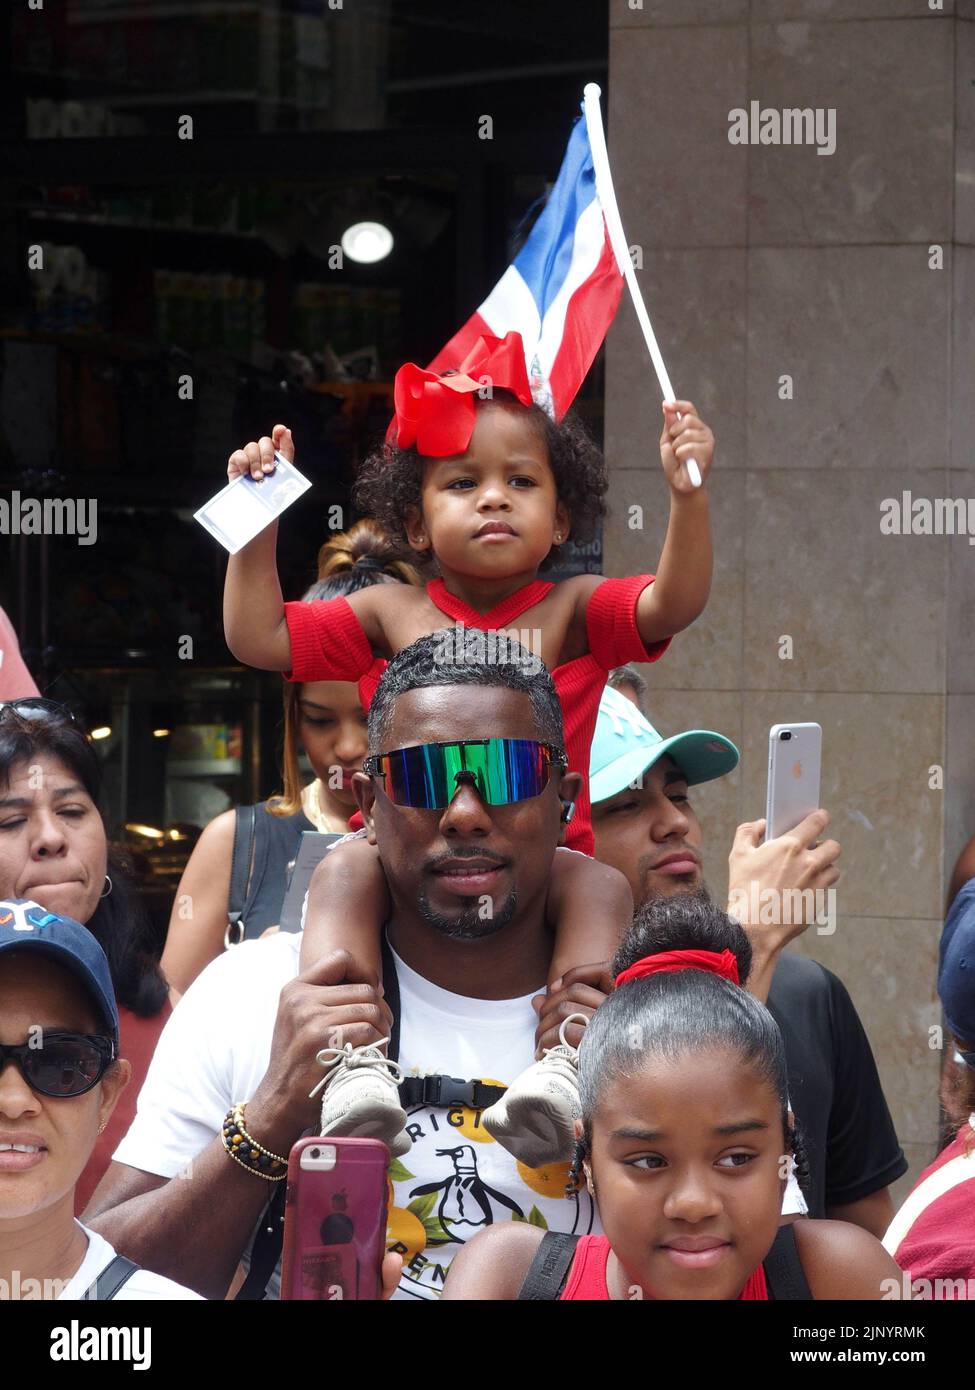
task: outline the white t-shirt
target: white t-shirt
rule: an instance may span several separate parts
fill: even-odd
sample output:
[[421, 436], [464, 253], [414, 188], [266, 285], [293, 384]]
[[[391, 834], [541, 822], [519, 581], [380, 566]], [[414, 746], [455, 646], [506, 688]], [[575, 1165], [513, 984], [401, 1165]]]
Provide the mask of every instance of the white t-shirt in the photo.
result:
[[[268, 1066], [280, 991], [298, 972], [301, 935], [280, 933], [262, 940], [246, 942], [214, 960], [183, 995], [160, 1037], [138, 1101], [136, 1117], [114, 1155], [115, 1161], [171, 1179], [219, 1134], [228, 1109], [256, 1092]], [[434, 1298], [439, 1295], [452, 1254], [469, 1238], [492, 1222], [520, 1217], [541, 1227], [584, 1234], [598, 1230], [589, 1194], [564, 1197], [568, 1166], [526, 1170], [482, 1128], [478, 1110], [417, 1107], [408, 1112], [413, 1149], [389, 1168], [395, 1197], [389, 1211], [389, 1246], [404, 1255], [404, 1271], [397, 1297]], [[506, 1084], [532, 1060], [536, 1022], [529, 995], [514, 1000], [490, 1001], [454, 995], [426, 981], [396, 958], [400, 996], [400, 1063], [408, 1074], [434, 1073]], [[271, 1298], [280, 1295], [278, 1270], [267, 1288]]]
[[[257, 941], [247, 941], [211, 962], [182, 997], [160, 1036], [131, 1127], [114, 1154], [115, 1161], [172, 1179], [219, 1134], [230, 1106], [253, 1095], [267, 1071], [281, 988], [298, 974], [301, 934], [280, 933]], [[476, 1109], [417, 1106], [409, 1111], [410, 1153], [392, 1162], [389, 1173], [393, 1188], [388, 1230], [390, 1248], [403, 1253], [404, 1269], [397, 1297], [427, 1299], [439, 1296], [452, 1255], [475, 1233], [498, 1220], [523, 1219], [541, 1228], [586, 1235], [601, 1230], [588, 1193], [566, 1197], [567, 1163], [533, 1171], [520, 1164], [483, 1129]], [[400, 999], [400, 1063], [408, 1075], [436, 1074], [507, 1084], [532, 1061], [537, 1018], [528, 995], [510, 1000], [485, 1000], [452, 994], [423, 978], [396, 957]], [[782, 1211], [806, 1210], [793, 1177]], [[279, 1297], [279, 1269], [268, 1284], [269, 1297]]]
[[[199, 1294], [168, 1279], [140, 1268], [133, 1273], [117, 1292], [113, 1301], [175, 1301], [180, 1300], [203, 1301]], [[59, 1297], [59, 1301], [79, 1300], [116, 1256], [116, 1251], [99, 1233], [78, 1222], [88, 1239], [88, 1249], [82, 1263]]]

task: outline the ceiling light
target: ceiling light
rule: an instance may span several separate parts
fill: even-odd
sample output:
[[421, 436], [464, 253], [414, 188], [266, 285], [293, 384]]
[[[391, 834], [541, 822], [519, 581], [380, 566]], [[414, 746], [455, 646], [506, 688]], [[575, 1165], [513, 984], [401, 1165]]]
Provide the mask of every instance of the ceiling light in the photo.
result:
[[341, 236], [341, 246], [344, 253], [352, 260], [358, 263], [371, 264], [386, 258], [391, 252], [393, 245], [393, 237], [391, 232], [384, 224], [373, 221], [362, 221], [349, 226]]

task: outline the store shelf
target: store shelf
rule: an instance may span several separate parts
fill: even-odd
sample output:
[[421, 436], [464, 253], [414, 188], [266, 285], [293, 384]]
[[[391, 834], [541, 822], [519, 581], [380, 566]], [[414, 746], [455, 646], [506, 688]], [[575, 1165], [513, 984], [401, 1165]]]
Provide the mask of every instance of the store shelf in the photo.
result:
[[42, 207], [35, 203], [15, 202], [6, 204], [12, 210], [25, 212], [28, 220], [32, 222], [40, 221], [72, 224], [109, 230], [134, 231], [155, 234], [164, 233], [168, 236], [205, 236], [266, 244], [261, 236], [256, 232], [169, 222], [153, 222], [134, 219], [119, 219], [108, 217], [100, 213], [80, 212], [51, 205]]
[[196, 20], [214, 17], [229, 17], [236, 18], [243, 15], [259, 13], [261, 9], [260, 0], [203, 0], [195, 0], [191, 3], [186, 0], [173, 0], [173, 3], [159, 4], [152, 0], [151, 3], [107, 4], [98, 9], [87, 5], [84, 9], [68, 9], [67, 23], [74, 26], [142, 19], [152, 21], [189, 18]]

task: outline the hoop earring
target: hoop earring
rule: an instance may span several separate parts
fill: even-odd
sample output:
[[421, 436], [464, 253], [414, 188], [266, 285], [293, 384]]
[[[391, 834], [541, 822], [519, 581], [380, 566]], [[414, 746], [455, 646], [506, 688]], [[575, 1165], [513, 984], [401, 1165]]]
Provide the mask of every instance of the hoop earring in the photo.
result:
[[101, 894], [99, 895], [100, 899], [104, 899], [111, 895], [113, 887], [112, 879], [106, 873], [105, 878], [107, 888], [103, 890]]

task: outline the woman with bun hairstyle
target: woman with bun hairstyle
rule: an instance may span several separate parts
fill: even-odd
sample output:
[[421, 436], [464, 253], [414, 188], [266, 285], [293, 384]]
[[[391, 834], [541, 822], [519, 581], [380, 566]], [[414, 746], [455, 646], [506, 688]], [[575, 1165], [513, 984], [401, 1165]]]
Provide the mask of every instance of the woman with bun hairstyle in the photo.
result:
[[525, 1223], [496, 1224], [468, 1243], [452, 1262], [443, 1297], [453, 1299], [669, 1300], [880, 1299], [898, 1269], [875, 1237], [847, 1222], [808, 1220], [780, 1226], [782, 1197], [791, 1163], [803, 1179], [801, 1147], [788, 1106], [785, 1056], [779, 1028], [763, 1004], [741, 987], [748, 979], [752, 951], [742, 929], [704, 897], [683, 896], [651, 902], [639, 914], [613, 964], [617, 988], [593, 1014], [579, 1049], [579, 1076], [583, 1112], [573, 1172], [595, 1196], [605, 1234], [575, 1237], [546, 1233]]
[[[244, 902], [239, 905], [247, 938], [252, 938], [277, 925], [286, 887], [286, 869], [297, 853], [302, 832], [310, 831], [344, 833], [357, 809], [350, 783], [367, 750], [365, 710], [385, 663], [379, 660], [360, 682], [324, 681], [284, 685], [283, 793], [253, 807], [254, 840]], [[175, 899], [161, 965], [175, 998], [186, 990], [202, 969], [236, 939], [228, 921], [232, 863], [239, 816], [252, 808], [234, 808], [215, 818], [204, 830], [184, 870]], [[305, 602], [348, 595], [376, 584], [420, 583], [418, 571], [402, 557], [383, 531], [373, 522], [365, 518], [323, 544], [318, 555], [318, 578], [303, 597]], [[299, 745], [304, 748], [316, 776], [303, 787], [298, 762]]]

